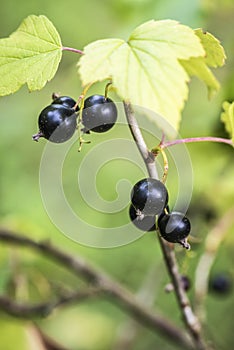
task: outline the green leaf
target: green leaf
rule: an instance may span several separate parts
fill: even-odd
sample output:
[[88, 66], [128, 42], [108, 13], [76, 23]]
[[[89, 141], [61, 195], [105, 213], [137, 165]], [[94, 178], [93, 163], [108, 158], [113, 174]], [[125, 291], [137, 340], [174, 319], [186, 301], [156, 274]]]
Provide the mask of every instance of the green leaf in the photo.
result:
[[42, 89], [46, 83], [48, 81], [52, 79], [56, 72], [62, 55], [62, 46], [59, 34], [58, 33], [52, 23], [44, 16], [39, 16], [31, 15], [24, 20], [19, 27], [9, 38], [0, 39], [0, 74], [1, 78], [0, 83], [0, 96], [7, 95], [16, 91], [26, 82], [30, 91]]
[[218, 40], [214, 36], [207, 32], [203, 32], [201, 28], [194, 31], [201, 41], [206, 53], [204, 57], [192, 57], [188, 60], [181, 60], [181, 63], [185, 69], [187, 73], [191, 76], [196, 76], [206, 84], [208, 89], [208, 93], [209, 99], [216, 93], [220, 86], [217, 80], [213, 74], [209, 67], [213, 67], [214, 68], [223, 66], [225, 61], [226, 56], [223, 48]]
[[220, 41], [211, 34], [207, 32], [202, 31], [202, 29], [199, 29], [195, 30], [196, 35], [200, 38], [202, 44], [206, 52], [206, 54], [204, 58], [204, 60], [208, 66], [213, 67], [220, 67], [224, 65], [226, 57], [225, 52], [221, 44], [220, 45]]
[[223, 108], [224, 112], [221, 113], [221, 121], [224, 123], [226, 131], [228, 132], [232, 140], [234, 146], [234, 102], [230, 103], [226, 101], [223, 104]]
[[96, 41], [86, 46], [84, 50], [84, 54], [79, 61], [79, 71], [83, 85], [85, 85], [107, 79], [112, 79], [115, 88], [120, 97], [126, 100], [130, 100], [132, 104], [143, 106], [163, 116], [178, 130], [180, 119], [181, 110], [188, 95], [188, 90], [187, 83], [190, 78], [178, 60], [187, 60], [191, 57], [205, 56], [205, 52], [198, 37], [193, 30], [172, 20], [152, 21], [143, 24], [135, 29], [130, 36], [127, 42], [120, 39], [109, 39]]

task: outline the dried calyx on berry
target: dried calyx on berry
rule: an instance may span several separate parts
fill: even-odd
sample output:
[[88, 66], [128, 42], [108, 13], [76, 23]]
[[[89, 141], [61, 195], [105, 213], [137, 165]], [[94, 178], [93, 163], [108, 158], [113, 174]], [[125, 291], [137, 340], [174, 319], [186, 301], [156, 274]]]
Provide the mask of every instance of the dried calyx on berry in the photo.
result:
[[179, 212], [172, 212], [167, 214], [165, 213], [161, 214], [158, 219], [158, 228], [160, 233], [163, 238], [169, 242], [174, 243], [178, 243], [180, 244], [187, 249], [190, 249], [190, 245], [187, 242], [187, 238], [189, 234], [191, 229], [191, 225], [189, 220], [183, 213]]
[[129, 208], [129, 214], [131, 221], [139, 230], [147, 232], [154, 231], [156, 230], [155, 222], [157, 217], [153, 216], [139, 215], [138, 211], [136, 210], [132, 204], [131, 204]]
[[41, 112], [39, 116], [38, 121], [39, 132], [32, 137], [34, 141], [38, 141], [41, 136], [52, 142], [57, 143], [62, 143], [66, 141], [72, 137], [76, 129], [77, 125], [77, 117], [76, 113], [77, 107], [75, 110], [76, 103], [73, 99], [67, 96], [61, 96], [53, 99], [52, 104], [44, 108]]

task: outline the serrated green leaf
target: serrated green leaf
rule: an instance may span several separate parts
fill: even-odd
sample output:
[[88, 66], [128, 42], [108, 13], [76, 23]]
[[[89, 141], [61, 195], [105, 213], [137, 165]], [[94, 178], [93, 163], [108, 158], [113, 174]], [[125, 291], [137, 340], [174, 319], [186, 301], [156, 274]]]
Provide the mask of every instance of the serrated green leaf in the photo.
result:
[[114, 86], [122, 99], [129, 100], [134, 104], [142, 106], [152, 110], [162, 115], [178, 130], [180, 119], [180, 114], [188, 94], [187, 82], [190, 79], [178, 60], [183, 59], [187, 60], [191, 57], [196, 57], [206, 55], [198, 37], [193, 30], [172, 20], [163, 20], [161, 21], [150, 21], [143, 24], [135, 29], [127, 42], [119, 39], [109, 39], [96, 41], [85, 47], [84, 53], [79, 62], [79, 71], [83, 85], [111, 78]]
[[83, 56], [78, 65], [82, 65], [80, 71], [82, 79], [83, 85], [85, 85], [97, 81], [101, 81], [110, 78], [112, 75], [112, 68], [110, 58], [115, 51], [122, 45], [125, 43], [123, 40], [117, 39], [106, 39], [102, 40], [99, 40], [92, 43], [85, 47]]
[[209, 32], [205, 32], [201, 29], [196, 29], [198, 30], [195, 30], [196, 35], [200, 38], [202, 45], [206, 52], [204, 59], [207, 65], [211, 67], [220, 67], [224, 65], [226, 57], [224, 49], [220, 43], [221, 42], [210, 33]]
[[24, 20], [19, 27], [9, 38], [0, 39], [0, 74], [1, 78], [0, 83], [0, 96], [7, 95], [16, 91], [24, 84], [26, 83], [30, 91], [42, 89], [47, 81], [51, 80], [56, 72], [62, 55], [62, 46], [59, 34], [51, 22], [44, 16], [39, 16], [31, 15]]
[[234, 102], [230, 103], [226, 101], [223, 104], [223, 108], [224, 112], [221, 113], [221, 121], [224, 123], [226, 131], [228, 132], [232, 140], [234, 146]]
[[189, 75], [190, 76], [195, 76], [205, 83], [207, 87], [208, 91], [208, 97], [210, 98], [219, 90], [220, 86], [219, 82], [217, 80], [207, 65], [204, 61], [204, 58], [200, 57], [196, 58], [193, 58], [193, 57], [186, 61], [181, 61], [181, 63], [186, 71]]
[[219, 83], [213, 74], [209, 67], [213, 67], [214, 68], [223, 66], [225, 61], [226, 56], [223, 48], [220, 43], [218, 39], [217, 39], [211, 34], [207, 32], [203, 32], [200, 28], [194, 31], [201, 41], [206, 53], [204, 57], [192, 57], [188, 60], [181, 60], [181, 63], [185, 69], [187, 73], [191, 76], [196, 76], [206, 84], [208, 89], [208, 95], [210, 99], [218, 90], [220, 86]]

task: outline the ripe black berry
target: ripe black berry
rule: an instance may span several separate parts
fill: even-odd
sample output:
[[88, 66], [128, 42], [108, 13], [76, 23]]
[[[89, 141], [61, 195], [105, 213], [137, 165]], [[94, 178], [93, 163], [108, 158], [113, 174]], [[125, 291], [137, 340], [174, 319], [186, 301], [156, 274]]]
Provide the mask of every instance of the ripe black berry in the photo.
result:
[[33, 140], [38, 141], [39, 137], [43, 137], [55, 143], [61, 143], [66, 141], [71, 138], [75, 131], [76, 127], [76, 115], [73, 109], [65, 107], [61, 104], [53, 104], [48, 106], [42, 110], [39, 116], [38, 120], [39, 130], [38, 134], [33, 135]]
[[223, 294], [228, 294], [232, 289], [232, 281], [230, 275], [229, 275], [226, 273], [220, 273], [218, 274], [217, 274], [212, 277], [211, 278], [209, 282], [209, 289], [210, 291], [215, 293], [216, 294], [225, 295]]
[[133, 205], [130, 205], [129, 211], [129, 215], [132, 222], [137, 228], [143, 231], [147, 232], [156, 230], [155, 224], [155, 220], [156, 220], [155, 216], [149, 216], [141, 215], [137, 215], [137, 211], [135, 209]]
[[131, 200], [134, 207], [140, 211], [145, 215], [157, 215], [161, 213], [166, 206], [168, 201], [168, 194], [167, 190], [165, 186], [161, 181], [151, 178], [145, 178], [136, 183], [133, 188], [131, 192]]
[[[185, 275], [180, 275], [180, 280], [183, 288], [186, 293], [191, 287], [191, 281], [189, 277]], [[170, 283], [166, 285], [165, 290], [168, 293], [174, 291], [174, 287], [172, 283]]]
[[187, 291], [191, 288], [191, 281], [189, 277], [185, 275], [182, 275], [180, 276], [182, 285], [184, 290]]
[[87, 98], [84, 102], [84, 109], [82, 113], [82, 122], [84, 126], [84, 131], [87, 132], [91, 131], [99, 133], [105, 132], [113, 127], [117, 119], [117, 109], [115, 105], [112, 100], [101, 95], [94, 95]]
[[189, 235], [191, 228], [190, 222], [188, 218], [183, 214], [179, 212], [172, 212], [169, 214], [161, 215], [158, 220], [158, 226], [161, 236], [166, 240], [173, 243], [181, 243], [182, 245], [183, 240]]
[[[60, 104], [68, 108], [72, 108], [76, 105], [76, 101], [70, 97], [68, 96], [61, 96], [54, 98], [51, 104]], [[79, 109], [79, 108], [77, 105], [76, 111], [80, 110]]]

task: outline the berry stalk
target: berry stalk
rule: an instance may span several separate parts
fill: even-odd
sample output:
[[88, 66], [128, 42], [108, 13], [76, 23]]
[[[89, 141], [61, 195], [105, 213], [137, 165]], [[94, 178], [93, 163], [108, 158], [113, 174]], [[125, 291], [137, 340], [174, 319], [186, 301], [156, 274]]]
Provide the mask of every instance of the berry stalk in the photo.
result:
[[124, 101], [124, 108], [128, 123], [131, 133], [141, 155], [144, 161], [149, 174], [153, 178], [158, 179], [158, 175], [157, 170], [155, 166], [155, 157], [153, 153], [149, 151], [146, 145], [142, 135], [141, 131], [137, 122], [133, 111], [132, 106], [129, 102]]

